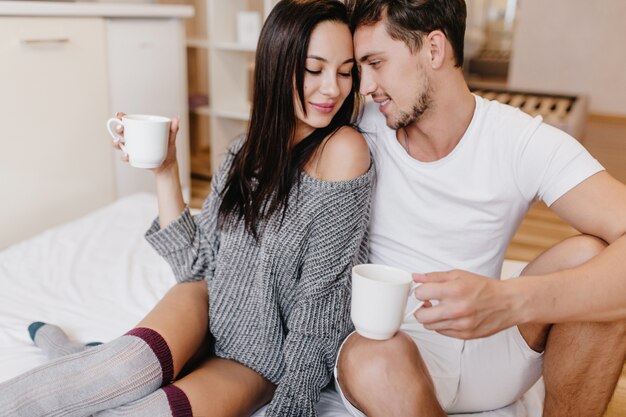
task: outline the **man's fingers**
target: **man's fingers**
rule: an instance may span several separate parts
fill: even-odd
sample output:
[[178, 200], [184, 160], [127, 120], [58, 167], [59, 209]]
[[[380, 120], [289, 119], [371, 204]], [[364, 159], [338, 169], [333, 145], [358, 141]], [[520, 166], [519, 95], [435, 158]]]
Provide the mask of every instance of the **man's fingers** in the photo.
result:
[[427, 274], [413, 273], [412, 275], [414, 282], [424, 283], [445, 282], [449, 281], [454, 279], [454, 275], [449, 272], [432, 272]]
[[458, 339], [467, 340], [474, 338], [476, 337], [471, 334], [471, 333], [466, 331], [460, 330], [448, 329], [444, 329], [446, 330], [437, 330], [437, 333], [439, 333], [445, 336], [446, 336]]
[[447, 298], [453, 296], [453, 290], [450, 284], [444, 283], [426, 283], [419, 286], [415, 289], [414, 294], [416, 298], [423, 301], [428, 300], [442, 300]]
[[424, 327], [425, 328], [429, 330], [439, 331], [443, 331], [458, 330], [455, 325], [455, 321], [453, 320], [439, 320], [441, 321], [436, 321], [432, 323], [423, 323]]
[[426, 308], [420, 308], [415, 314], [416, 319], [426, 327], [426, 325], [433, 325], [439, 323], [447, 322], [453, 319], [445, 307], [444, 307], [439, 304]]
[[429, 317], [422, 321], [422, 316], [420, 313], [417, 317], [418, 321], [422, 323], [425, 329], [431, 330], [445, 335], [464, 339], [470, 337], [476, 325], [468, 318], [450, 318], [446, 319], [436, 318], [431, 322]]

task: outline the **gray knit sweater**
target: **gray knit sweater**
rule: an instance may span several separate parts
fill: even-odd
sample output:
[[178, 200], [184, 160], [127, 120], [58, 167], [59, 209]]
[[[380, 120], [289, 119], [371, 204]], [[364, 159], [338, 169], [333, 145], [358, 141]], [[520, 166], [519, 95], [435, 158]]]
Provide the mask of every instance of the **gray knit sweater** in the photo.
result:
[[338, 182], [323, 181], [301, 173], [299, 191], [295, 186], [290, 195], [287, 213], [281, 223], [282, 212], [260, 224], [258, 242], [247, 232], [243, 221], [230, 219], [218, 228], [217, 224], [220, 195], [235, 153], [241, 148], [243, 138], [235, 142], [213, 181], [212, 190], [199, 215], [192, 217], [187, 210], [176, 220], [160, 231], [157, 219], [146, 234], [147, 239], [161, 256], [167, 260], [179, 282], [207, 279], [209, 291], [209, 326], [215, 341], [215, 352], [217, 356], [234, 360], [256, 371], [278, 387], [265, 416], [316, 416], [315, 404], [319, 399], [320, 391], [330, 381], [339, 345], [353, 328], [350, 318], [350, 275], [352, 265], [367, 261], [367, 235], [373, 167], [365, 174], [353, 180]]

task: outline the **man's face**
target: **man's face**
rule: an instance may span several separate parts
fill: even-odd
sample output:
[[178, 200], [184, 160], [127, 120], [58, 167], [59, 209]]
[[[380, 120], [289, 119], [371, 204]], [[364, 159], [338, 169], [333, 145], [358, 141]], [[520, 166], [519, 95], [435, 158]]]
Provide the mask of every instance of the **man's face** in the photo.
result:
[[360, 92], [364, 95], [372, 95], [373, 100], [378, 103], [389, 127], [395, 129], [399, 129], [416, 122], [428, 109], [431, 103], [431, 86], [425, 68], [427, 57], [424, 44], [421, 49], [413, 53], [404, 42], [392, 39], [386, 31], [385, 24], [382, 20], [373, 25], [361, 26], [356, 30], [354, 36], [355, 58], [359, 66], [361, 75]]

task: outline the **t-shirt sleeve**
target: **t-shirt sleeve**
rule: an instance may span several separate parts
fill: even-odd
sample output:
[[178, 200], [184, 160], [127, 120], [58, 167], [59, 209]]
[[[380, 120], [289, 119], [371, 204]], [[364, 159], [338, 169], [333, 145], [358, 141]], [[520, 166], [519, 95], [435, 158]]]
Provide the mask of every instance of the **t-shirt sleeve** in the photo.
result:
[[521, 192], [530, 200], [542, 200], [549, 206], [570, 190], [591, 176], [605, 169], [576, 139], [556, 128], [536, 120], [523, 134], [520, 148], [516, 156], [515, 169], [516, 181]]

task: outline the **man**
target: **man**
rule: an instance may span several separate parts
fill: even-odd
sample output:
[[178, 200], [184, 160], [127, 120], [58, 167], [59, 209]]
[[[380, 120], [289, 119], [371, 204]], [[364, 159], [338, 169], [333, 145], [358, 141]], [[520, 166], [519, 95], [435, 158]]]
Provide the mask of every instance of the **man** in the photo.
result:
[[[415, 290], [415, 298], [427, 301], [390, 341], [367, 340], [355, 333], [346, 340], [338, 359], [337, 378], [347, 406], [355, 416], [435, 416], [491, 410], [513, 403], [543, 374], [546, 390], [543, 416], [603, 416], [626, 356], [626, 261], [626, 186], [610, 177], [574, 138], [513, 108], [472, 95], [463, 79], [462, 64], [466, 9], [464, 0], [348, 0], [354, 28], [355, 57], [361, 70], [361, 94], [372, 96], [374, 103], [367, 106], [361, 124], [376, 160], [377, 176], [371, 231], [371, 263], [384, 263], [419, 272], [413, 279], [424, 284]], [[533, 200], [542, 200], [582, 234], [555, 245], [529, 264], [517, 279], [497, 281], [507, 245]]]

